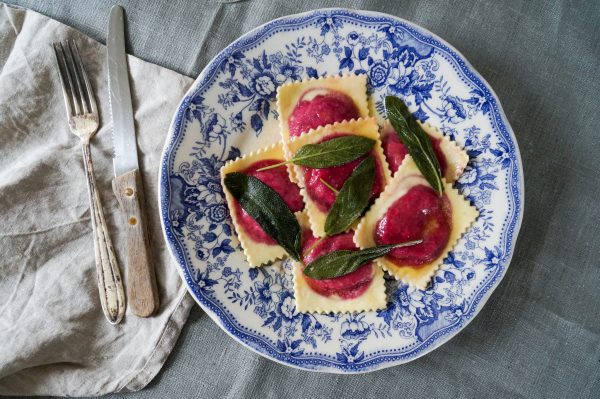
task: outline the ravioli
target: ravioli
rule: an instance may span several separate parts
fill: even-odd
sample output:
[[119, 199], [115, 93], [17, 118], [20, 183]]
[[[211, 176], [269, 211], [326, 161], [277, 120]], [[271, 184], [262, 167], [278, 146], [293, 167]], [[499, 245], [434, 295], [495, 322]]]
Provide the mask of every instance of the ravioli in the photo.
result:
[[292, 138], [322, 126], [346, 120], [368, 117], [366, 75], [350, 75], [322, 77], [317, 79], [313, 78], [284, 84], [278, 88], [277, 97], [282, 140], [285, 144]]
[[[301, 193], [304, 199], [311, 229], [318, 238], [325, 235], [324, 227], [329, 208], [335, 199], [335, 195], [325, 183], [335, 186], [338, 190], [354, 169], [348, 169], [343, 165], [336, 167], [317, 170], [327, 172], [329, 169], [332, 181], [323, 183], [321, 175], [316, 169], [309, 168], [302, 166], [295, 165], [291, 166], [301, 188]], [[391, 177], [380, 143], [377, 123], [374, 118], [363, 118], [363, 119], [340, 122], [317, 129], [294, 139], [289, 142], [288, 148], [292, 157], [303, 145], [319, 143], [329, 138], [337, 137], [341, 135], [355, 135], [369, 138], [375, 140], [375, 144], [370, 154], [375, 158], [377, 167], [375, 186], [379, 175], [379, 185], [380, 189], [375, 196], [387, 185]]]
[[317, 238], [313, 236], [306, 222], [306, 216], [304, 215], [299, 218], [303, 227], [304, 244], [302, 249], [303, 255], [303, 262], [294, 262], [293, 270], [294, 286], [294, 292], [296, 300], [296, 307], [299, 312], [314, 312], [318, 313], [341, 312], [354, 312], [375, 310], [385, 308], [386, 304], [386, 297], [383, 270], [373, 262], [363, 265], [352, 273], [336, 278], [316, 280], [304, 275], [303, 271], [305, 266], [324, 254], [337, 250], [352, 250], [357, 249], [352, 239], [352, 232], [325, 238], [316, 245]]
[[[468, 155], [465, 150], [458, 146], [456, 142], [452, 141], [437, 128], [428, 123], [424, 123], [418, 122], [425, 132], [430, 138], [437, 158], [440, 163], [442, 171], [442, 175], [448, 182], [452, 183], [458, 179], [466, 167], [469, 160]], [[392, 174], [394, 174], [401, 164], [408, 152], [393, 128], [390, 123], [386, 121], [381, 131], [381, 137], [384, 153]]]
[[286, 165], [264, 171], [257, 171], [258, 169], [285, 161], [282, 142], [278, 142], [227, 163], [221, 169], [222, 185], [235, 230], [250, 266], [255, 267], [284, 257], [286, 253], [282, 247], [276, 244], [272, 238], [266, 235], [260, 226], [240, 207], [223, 182], [226, 175], [233, 172], [240, 172], [255, 176], [276, 191], [282, 198], [292, 212], [302, 212], [304, 204], [298, 187], [289, 180], [289, 176]]
[[[447, 239], [442, 248], [436, 249], [435, 257], [430, 261], [416, 265], [408, 261], [404, 263], [395, 261], [389, 254], [377, 260], [378, 264], [385, 270], [399, 280], [420, 289], [425, 289], [449, 252], [456, 244], [465, 231], [477, 218], [479, 213], [461, 194], [448, 183], [444, 181], [444, 195], [448, 202], [450, 208], [449, 229]], [[412, 188], [421, 186], [433, 190], [427, 181], [423, 176], [410, 156], [407, 156], [387, 187], [363, 218], [356, 229], [354, 239], [356, 245], [362, 249], [378, 245], [380, 223], [393, 206], [397, 204]], [[421, 237], [415, 236], [410, 239], [418, 239], [431, 232], [426, 229], [439, 228], [439, 222], [434, 220], [434, 226], [423, 224]], [[420, 223], [412, 220], [395, 220], [400, 228], [404, 222], [407, 231], [413, 231], [408, 223]], [[418, 246], [426, 243], [414, 245], [414, 251], [419, 250]]]

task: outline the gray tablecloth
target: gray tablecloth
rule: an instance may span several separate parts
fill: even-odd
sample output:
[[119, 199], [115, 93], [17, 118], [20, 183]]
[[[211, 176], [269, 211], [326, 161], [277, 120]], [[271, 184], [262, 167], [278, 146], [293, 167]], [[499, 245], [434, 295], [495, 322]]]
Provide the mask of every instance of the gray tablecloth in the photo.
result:
[[[576, 2], [539, 0], [462, 2], [394, 1], [265, 1], [251, 0], [230, 4], [207, 0], [122, 1], [128, 13], [129, 48], [139, 57], [195, 77], [212, 57], [241, 34], [276, 17], [322, 7], [341, 6], [386, 12], [408, 19], [436, 33], [459, 49], [497, 92], [518, 139], [524, 164], [526, 194], [525, 215], [513, 262], [505, 278], [478, 317], [456, 337], [437, 350], [409, 364], [364, 375], [346, 376], [324, 375], [291, 369], [263, 358], [233, 341], [196, 307], [174, 351], [162, 372], [146, 389], [126, 397], [255, 397], [259, 398], [338, 397], [479, 397], [541, 397], [545, 398], [598, 397], [600, 390], [600, 184], [600, 130], [599, 71], [600, 4], [597, 0]], [[97, 1], [15, 1], [19, 5], [27, 6], [71, 25], [103, 42], [111, 1]]]

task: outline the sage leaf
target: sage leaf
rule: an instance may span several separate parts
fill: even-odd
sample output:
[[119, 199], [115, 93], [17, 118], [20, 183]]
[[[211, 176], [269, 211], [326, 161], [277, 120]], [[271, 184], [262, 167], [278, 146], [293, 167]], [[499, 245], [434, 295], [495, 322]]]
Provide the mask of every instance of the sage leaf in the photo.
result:
[[396, 248], [419, 244], [423, 240], [416, 240], [398, 244], [382, 245], [357, 251], [355, 250], [341, 250], [328, 253], [318, 258], [309, 264], [304, 269], [304, 274], [309, 277], [320, 280], [334, 278], [343, 276], [353, 272], [363, 265], [387, 254], [392, 250]]
[[373, 157], [369, 156], [362, 161], [355, 169], [350, 176], [344, 183], [336, 199], [329, 212], [325, 222], [325, 232], [327, 236], [338, 234], [347, 230], [352, 224], [363, 212], [368, 205], [375, 177], [375, 169], [376, 165]]
[[224, 181], [225, 186], [242, 207], [260, 226], [266, 234], [277, 242], [294, 260], [300, 260], [301, 230], [298, 221], [278, 193], [256, 177], [234, 172], [226, 175]]
[[317, 144], [308, 144], [303, 146], [296, 153], [292, 159], [294, 164], [319, 169], [338, 166], [355, 160], [367, 153], [375, 145], [375, 140], [360, 136], [349, 135], [334, 138], [330, 140]]
[[386, 96], [385, 101], [385, 105], [388, 118], [390, 122], [400, 139], [406, 147], [413, 160], [425, 178], [428, 182], [440, 196], [443, 194], [444, 188], [441, 177], [441, 168], [438, 160], [435, 154], [430, 138], [423, 130], [406, 106], [398, 97], [392, 96]]
[[361, 136], [349, 135], [337, 137], [317, 144], [307, 144], [301, 147], [290, 160], [258, 169], [260, 171], [278, 167], [289, 163], [293, 163], [297, 165], [320, 169], [342, 165], [357, 159], [370, 151], [376, 140]]

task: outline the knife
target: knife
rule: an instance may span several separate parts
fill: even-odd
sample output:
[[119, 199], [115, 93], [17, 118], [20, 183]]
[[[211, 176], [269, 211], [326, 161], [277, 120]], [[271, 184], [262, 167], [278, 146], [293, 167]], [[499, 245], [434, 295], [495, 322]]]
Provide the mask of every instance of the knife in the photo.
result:
[[113, 122], [114, 153], [113, 162], [114, 172], [113, 189], [123, 214], [127, 243], [127, 288], [128, 302], [133, 313], [141, 317], [148, 317], [158, 309], [159, 301], [155, 273], [150, 250], [145, 218], [143, 189], [138, 160], [137, 149], [124, 39], [124, 24], [123, 7], [113, 6], [110, 13], [107, 42], [108, 74], [110, 97], [110, 105]]

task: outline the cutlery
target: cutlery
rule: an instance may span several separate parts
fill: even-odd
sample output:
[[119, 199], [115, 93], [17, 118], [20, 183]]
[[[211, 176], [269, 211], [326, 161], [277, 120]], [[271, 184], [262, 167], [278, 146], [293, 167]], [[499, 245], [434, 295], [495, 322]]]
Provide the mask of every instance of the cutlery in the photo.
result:
[[53, 44], [68, 120], [68, 124], [72, 133], [79, 137], [82, 143], [85, 172], [87, 180], [94, 237], [95, 256], [98, 284], [102, 309], [106, 317], [111, 324], [117, 324], [122, 320], [125, 310], [125, 303], [124, 292], [118, 264], [108, 231], [96, 182], [90, 148], [90, 141], [96, 133], [99, 127], [97, 106], [92, 88], [83, 64], [75, 41]]
[[159, 303], [155, 274], [150, 251], [145, 218], [143, 189], [137, 154], [137, 148], [125, 50], [123, 8], [119, 6], [113, 6], [110, 13], [108, 29], [107, 45], [110, 104], [113, 122], [114, 156], [113, 160], [114, 172], [113, 189], [121, 208], [126, 226], [127, 244], [127, 294], [130, 307], [134, 314], [141, 317], [147, 317], [157, 310]]

